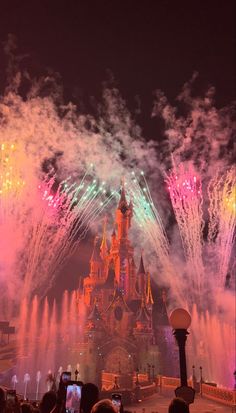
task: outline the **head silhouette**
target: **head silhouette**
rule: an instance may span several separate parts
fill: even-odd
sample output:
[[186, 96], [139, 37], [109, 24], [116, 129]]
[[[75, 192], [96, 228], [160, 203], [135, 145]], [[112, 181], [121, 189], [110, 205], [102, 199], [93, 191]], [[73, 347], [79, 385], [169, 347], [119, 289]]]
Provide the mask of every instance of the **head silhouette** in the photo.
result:
[[117, 413], [117, 412], [110, 399], [104, 399], [96, 403], [93, 407], [91, 411], [91, 413]]
[[5, 392], [0, 386], [0, 413], [3, 413], [5, 409], [6, 404], [5, 397]]
[[33, 408], [31, 404], [27, 403], [22, 403], [21, 406], [21, 413], [33, 413]]
[[189, 413], [189, 408], [185, 401], [183, 399], [179, 398], [174, 398], [171, 402], [169, 406], [169, 408], [168, 413]]
[[57, 397], [56, 398], [56, 393], [52, 391], [49, 391], [44, 394], [40, 404], [40, 412], [43, 413], [50, 413], [51, 409], [52, 410], [56, 403]]
[[81, 392], [81, 412], [86, 413], [90, 413], [92, 409], [93, 406], [98, 402], [99, 398], [99, 390], [97, 386], [95, 384], [91, 383], [87, 383], [83, 385]]

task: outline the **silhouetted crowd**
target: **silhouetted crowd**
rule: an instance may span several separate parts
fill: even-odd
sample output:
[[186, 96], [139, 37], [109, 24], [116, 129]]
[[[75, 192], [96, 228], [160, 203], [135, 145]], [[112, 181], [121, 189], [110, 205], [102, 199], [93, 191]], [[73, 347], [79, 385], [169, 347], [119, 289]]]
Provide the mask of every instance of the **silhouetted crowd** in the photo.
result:
[[[122, 403], [118, 405], [109, 399], [105, 399], [99, 400], [99, 391], [97, 386], [92, 383], [87, 383], [82, 385], [81, 390], [81, 395], [78, 409], [73, 407], [73, 403], [71, 404], [72, 408], [67, 408], [66, 401], [66, 392], [62, 387], [57, 391], [49, 391], [44, 394], [40, 402], [31, 402], [20, 399], [16, 396], [13, 398], [7, 398], [7, 391], [0, 387], [0, 413], [131, 413], [124, 409]], [[171, 402], [168, 409], [168, 413], [189, 413], [188, 405], [180, 398], [174, 398]], [[73, 399], [73, 394], [71, 396]]]

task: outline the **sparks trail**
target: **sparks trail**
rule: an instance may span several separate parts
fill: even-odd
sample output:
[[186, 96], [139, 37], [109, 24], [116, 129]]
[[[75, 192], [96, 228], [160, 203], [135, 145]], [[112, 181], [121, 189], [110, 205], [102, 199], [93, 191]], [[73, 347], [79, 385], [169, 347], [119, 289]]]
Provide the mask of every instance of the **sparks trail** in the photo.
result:
[[134, 217], [137, 223], [146, 237], [150, 242], [156, 254], [160, 267], [160, 271], [162, 276], [163, 282], [169, 285], [174, 285], [175, 294], [179, 301], [183, 306], [185, 302], [185, 297], [183, 297], [182, 287], [180, 283], [175, 283], [174, 280], [178, 279], [178, 276], [172, 262], [170, 254], [170, 246], [168, 238], [160, 215], [153, 201], [150, 190], [143, 171], [142, 171], [138, 177], [133, 171], [131, 177], [131, 178], [128, 184], [130, 197], [133, 203], [134, 213]]
[[[165, 231], [163, 224], [158, 211], [153, 202], [150, 191], [145, 178], [144, 173], [141, 173], [141, 177], [143, 181], [145, 186], [143, 188], [133, 172], [131, 181], [129, 185], [130, 192], [130, 196], [133, 202], [135, 218], [138, 224], [142, 229], [142, 230], [147, 231], [153, 242], [155, 246], [155, 248], [160, 249], [158, 254], [160, 262], [163, 264], [166, 262], [166, 258], [169, 257], [169, 243]], [[153, 226], [154, 222], [156, 225]]]
[[45, 179], [43, 183], [39, 185], [38, 200], [38, 208], [32, 211], [31, 220], [31, 231], [26, 260], [26, 265], [24, 281], [24, 294], [26, 296], [34, 291], [44, 289], [43, 294], [45, 294], [51, 286], [57, 272], [61, 267], [65, 261], [76, 249], [81, 240], [85, 235], [94, 219], [100, 214], [103, 209], [110, 201], [113, 195], [106, 196], [105, 182], [98, 186], [96, 179], [89, 183], [86, 182], [87, 176], [87, 172], [78, 186], [74, 183], [70, 185], [68, 183], [70, 178], [58, 185], [57, 191], [53, 194], [53, 188], [55, 185], [55, 177]]
[[[31, 208], [32, 197], [26, 179], [24, 157], [22, 150], [19, 144], [3, 142], [0, 145], [0, 231], [1, 235], [0, 242], [0, 249], [1, 253], [0, 260], [0, 282], [4, 287], [4, 295], [10, 297], [16, 296], [16, 291], [20, 285], [21, 281], [21, 277], [16, 277], [15, 274], [19, 269], [19, 262], [16, 264], [16, 260], [19, 259], [21, 248], [27, 235], [28, 215]], [[15, 263], [18, 268], [15, 269]]]
[[21, 195], [25, 186], [25, 181], [22, 177], [22, 171], [20, 165], [20, 154], [15, 144], [0, 143], [0, 223], [2, 223], [8, 219], [16, 207], [15, 202], [18, 202]]
[[235, 169], [232, 168], [220, 177], [218, 173], [210, 182], [208, 188], [208, 195], [210, 203], [209, 206], [209, 221], [208, 242], [218, 253], [217, 260], [215, 260], [216, 270], [216, 282], [219, 287], [224, 288], [226, 278], [232, 253], [232, 249], [234, 244], [235, 232], [236, 199], [236, 186]]
[[204, 222], [203, 223], [202, 198], [202, 190], [200, 178], [191, 166], [189, 168], [181, 163], [177, 170], [175, 167], [172, 172], [167, 176], [166, 181], [168, 185], [171, 201], [179, 229], [185, 254], [186, 260], [189, 265], [189, 269], [192, 273], [191, 282], [193, 282], [198, 289], [200, 294], [203, 290], [204, 284], [204, 271], [202, 257], [202, 233]]
[[[169, 244], [159, 215], [156, 209], [144, 177], [138, 179], [133, 173], [132, 184], [129, 183], [130, 193], [134, 206], [134, 212], [137, 223], [142, 227], [142, 231], [151, 242], [160, 262], [164, 263], [162, 271], [178, 303], [187, 307], [192, 315], [192, 347], [207, 376], [222, 384], [230, 385], [231, 380], [225, 373], [225, 368], [222, 368], [222, 354], [225, 354], [225, 363], [229, 370], [233, 369], [232, 362], [235, 357], [234, 338], [234, 330], [232, 320], [227, 312], [226, 301], [230, 310], [234, 313], [235, 304], [233, 295], [230, 290], [224, 291], [226, 273], [229, 269], [230, 260], [234, 241], [235, 221], [235, 176], [233, 168], [221, 176], [217, 175], [210, 182], [208, 186], [208, 199], [203, 198], [201, 180], [198, 174], [190, 167], [186, 165], [180, 165], [178, 169], [174, 168], [166, 179], [174, 212], [176, 217], [185, 255], [182, 272], [178, 266], [178, 271], [173, 271], [174, 256], [169, 253]], [[203, 217], [203, 201], [207, 203], [209, 199], [209, 223], [208, 240], [204, 243], [203, 236], [203, 230], [205, 223]], [[213, 248], [214, 268], [208, 256], [209, 246]], [[160, 244], [165, 246], [162, 250]]]

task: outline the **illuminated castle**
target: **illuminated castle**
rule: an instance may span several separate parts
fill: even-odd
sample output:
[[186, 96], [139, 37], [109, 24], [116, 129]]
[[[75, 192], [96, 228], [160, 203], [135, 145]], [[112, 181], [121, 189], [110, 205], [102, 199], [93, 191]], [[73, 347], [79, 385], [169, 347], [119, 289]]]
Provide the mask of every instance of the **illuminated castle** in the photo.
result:
[[[160, 365], [159, 358], [159, 349], [157, 343], [159, 333], [153, 325], [153, 320], [155, 320], [153, 296], [152, 292], [150, 274], [145, 271], [142, 255], [137, 271], [134, 260], [134, 250], [128, 238], [133, 212], [132, 203], [128, 203], [126, 199], [124, 186], [121, 191], [120, 201], [116, 210], [116, 227], [111, 236], [111, 244], [109, 249], [108, 246], [106, 232], [106, 223], [105, 221], [101, 243], [96, 236], [90, 263], [90, 274], [84, 278], [83, 291], [84, 299], [87, 309], [87, 315], [85, 323], [86, 338], [85, 357], [86, 363], [85, 374], [87, 381], [99, 376], [101, 370], [126, 375], [136, 370], [143, 371], [149, 366], [155, 366], [156, 373]], [[162, 304], [163, 326], [168, 324], [164, 298]]]

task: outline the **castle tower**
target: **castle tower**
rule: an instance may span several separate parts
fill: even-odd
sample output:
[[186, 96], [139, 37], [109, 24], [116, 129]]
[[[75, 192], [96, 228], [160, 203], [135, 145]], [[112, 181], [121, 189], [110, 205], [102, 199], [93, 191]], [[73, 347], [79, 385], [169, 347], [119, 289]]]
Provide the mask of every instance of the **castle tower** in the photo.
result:
[[116, 218], [117, 236], [115, 231], [113, 231], [112, 238], [110, 254], [110, 258], [113, 259], [115, 265], [116, 283], [120, 292], [128, 299], [135, 294], [133, 283], [131, 285], [131, 278], [134, 278], [134, 270], [133, 253], [133, 249], [128, 238], [129, 229], [131, 225], [131, 220], [133, 213], [133, 209], [132, 204], [127, 202], [125, 193], [124, 184], [122, 184], [120, 200], [116, 212]]
[[98, 244], [98, 237], [96, 236], [94, 240], [94, 245], [93, 250], [90, 261], [90, 271], [89, 276], [84, 279], [84, 300], [85, 304], [89, 306], [91, 303], [91, 294], [94, 288], [97, 283], [101, 282], [102, 278], [103, 262], [100, 255], [100, 252]]
[[85, 334], [87, 342], [86, 345], [86, 349], [85, 353], [83, 357], [84, 367], [84, 380], [91, 380], [92, 376], [94, 381], [97, 379], [97, 384], [100, 385], [100, 376], [98, 373], [98, 369], [100, 370], [102, 369], [101, 362], [99, 354], [99, 344], [102, 340], [105, 333], [105, 328], [104, 321], [98, 308], [96, 299], [95, 299], [90, 312], [87, 318], [85, 328]]
[[147, 273], [146, 290], [146, 298], [145, 300], [147, 308], [150, 314], [150, 328], [153, 328], [152, 316], [153, 314], [153, 307], [154, 301], [152, 293], [151, 284], [151, 277], [149, 271]]
[[93, 278], [99, 279], [101, 274], [102, 268], [102, 260], [100, 254], [98, 243], [98, 237], [96, 236], [94, 240], [94, 246], [90, 261], [90, 276]]
[[143, 295], [145, 291], [146, 293], [146, 272], [144, 266], [142, 254], [141, 253], [139, 268], [137, 274], [137, 287], [139, 294]]
[[151, 326], [151, 315], [148, 310], [145, 303], [144, 297], [143, 297], [141, 302], [141, 306], [136, 317], [136, 321], [134, 331], [134, 335], [137, 341], [141, 344], [149, 344], [151, 341], [153, 334], [153, 332]]
[[118, 239], [120, 243], [127, 243], [128, 239], [128, 232], [131, 225], [131, 219], [133, 215], [132, 205], [128, 205], [126, 198], [124, 186], [124, 183], [122, 183], [121, 194], [119, 203], [118, 207], [116, 211], [116, 220], [118, 231]]

